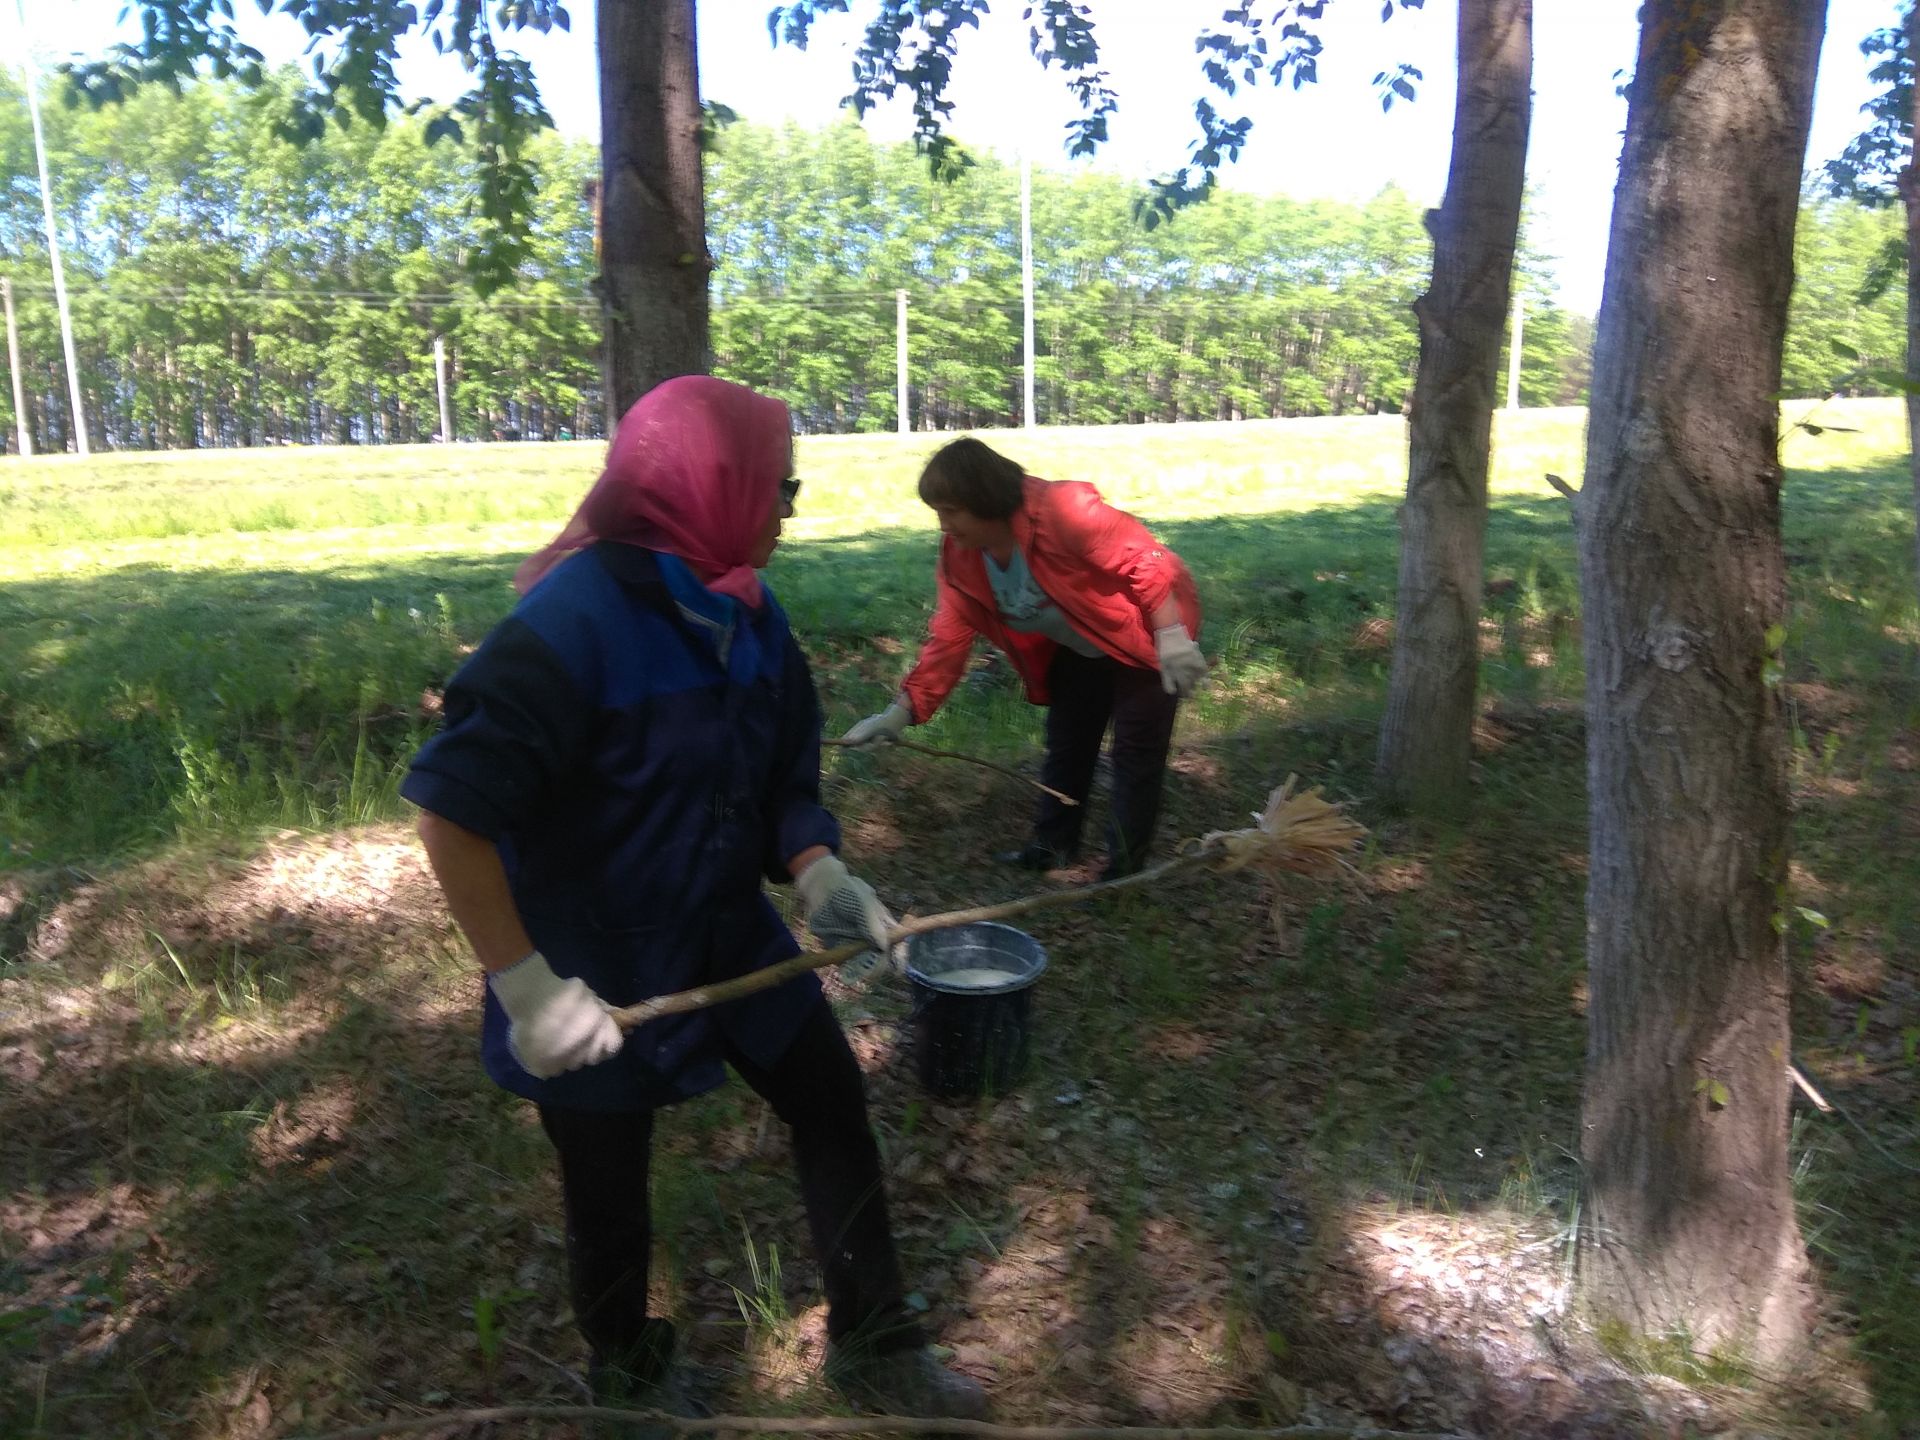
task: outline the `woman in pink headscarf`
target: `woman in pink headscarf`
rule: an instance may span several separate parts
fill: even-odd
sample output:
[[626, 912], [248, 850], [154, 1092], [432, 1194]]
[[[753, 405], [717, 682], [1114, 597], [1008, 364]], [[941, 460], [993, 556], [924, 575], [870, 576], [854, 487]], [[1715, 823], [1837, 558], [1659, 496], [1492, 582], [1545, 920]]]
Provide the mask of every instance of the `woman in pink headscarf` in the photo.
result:
[[647, 1204], [653, 1112], [718, 1085], [731, 1064], [788, 1124], [829, 1307], [828, 1376], [858, 1404], [909, 1414], [976, 1417], [985, 1410], [980, 1387], [940, 1366], [905, 1306], [859, 1068], [812, 974], [721, 1006], [621, 1032], [607, 1008], [738, 976], [785, 960], [799, 949], [761, 887], [793, 883], [813, 934], [829, 945], [867, 940], [883, 950], [892, 917], [837, 856], [840, 828], [818, 799], [820, 712], [807, 664], [777, 603], [759, 580], [797, 495], [788, 412], [781, 402], [709, 377], [681, 377], [649, 391], [622, 419], [604, 471], [562, 533], [518, 570], [522, 600], [449, 683], [443, 730], [418, 753], [401, 793], [421, 808], [420, 833], [451, 910], [487, 974], [482, 1060], [497, 1084], [534, 1102], [560, 1161], [573, 1310], [590, 1347], [589, 1382], [603, 1400], [690, 1409], [672, 1362], [673, 1327], [646, 1310], [651, 1236]]

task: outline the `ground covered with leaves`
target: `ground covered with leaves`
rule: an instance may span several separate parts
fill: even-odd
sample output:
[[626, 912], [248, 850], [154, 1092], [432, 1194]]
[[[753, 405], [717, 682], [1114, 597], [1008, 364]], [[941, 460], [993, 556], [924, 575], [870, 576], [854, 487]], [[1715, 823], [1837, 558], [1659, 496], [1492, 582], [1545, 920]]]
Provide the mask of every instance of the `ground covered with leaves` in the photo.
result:
[[[1051, 958], [1034, 996], [1032, 1071], [1010, 1094], [963, 1104], [932, 1099], [917, 1082], [908, 992], [897, 980], [833, 994], [865, 1069], [913, 1304], [1006, 1420], [1074, 1424], [1374, 1425], [1490, 1436], [1900, 1435], [1920, 1425], [1913, 1117], [1920, 1102], [1920, 779], [1911, 544], [1898, 468], [1815, 471], [1793, 539], [1795, 607], [1786, 686], [1800, 807], [1791, 913], [1797, 1060], [1844, 1117], [1796, 1104], [1794, 1158], [1822, 1305], [1816, 1361], [1785, 1382], [1683, 1344], [1595, 1331], [1579, 1307], [1578, 1107], [1584, 1034], [1584, 766], [1564, 515], [1523, 500], [1497, 512], [1475, 815], [1456, 827], [1420, 828], [1375, 812], [1367, 785], [1390, 611], [1392, 537], [1383, 505], [1270, 524], [1172, 519], [1165, 527], [1214, 588], [1219, 687], [1182, 717], [1162, 833], [1173, 839], [1239, 826], [1289, 772], [1347, 805], [1373, 832], [1350, 878], [1267, 890], [1247, 877], [1201, 875], [1025, 921]], [[496, 1403], [580, 1403], [582, 1347], [567, 1313], [554, 1167], [529, 1108], [489, 1087], [475, 1057], [479, 984], [382, 776], [431, 721], [437, 683], [489, 620], [460, 597], [412, 618], [390, 584], [387, 619], [327, 642], [363, 641], [383, 690], [346, 713], [337, 784], [368, 812], [282, 826], [192, 825], [191, 786], [170, 835], [60, 849], [61, 817], [22, 798], [46, 777], [21, 739], [58, 688], [20, 683], [0, 711], [17, 846], [0, 876], [0, 1434], [276, 1437]], [[655, 1178], [657, 1304], [682, 1322], [710, 1402], [729, 1413], [835, 1413], [819, 1372], [824, 1317], [781, 1127], [739, 1083], [668, 1113]], [[1008, 777], [899, 752], [830, 757], [827, 790], [855, 862], [898, 913], [927, 914], [1091, 879], [1100, 857], [1038, 880], [997, 869], [988, 854], [1021, 838], [1031, 791]], [[783, 556], [783, 586], [837, 722], [885, 696], [916, 636], [923, 546], [856, 538]], [[329, 737], [298, 719], [326, 671], [309, 659], [299, 695], [272, 700], [288, 751], [256, 711], [201, 793], [216, 811], [297, 751], [314, 791]], [[1039, 719], [986, 661], [943, 717], [939, 741], [1033, 771]], [[130, 695], [91, 738], [100, 765], [133, 767], [183, 714]], [[234, 615], [190, 573], [190, 601], [256, 639], [298, 635], [299, 577], [276, 570], [272, 605]], [[57, 578], [48, 570], [0, 586], [0, 599], [47, 627]], [[98, 632], [63, 621], [69, 664]], [[161, 614], [180, 591], [142, 571]], [[570, 1436], [556, 1420], [498, 1432]]]

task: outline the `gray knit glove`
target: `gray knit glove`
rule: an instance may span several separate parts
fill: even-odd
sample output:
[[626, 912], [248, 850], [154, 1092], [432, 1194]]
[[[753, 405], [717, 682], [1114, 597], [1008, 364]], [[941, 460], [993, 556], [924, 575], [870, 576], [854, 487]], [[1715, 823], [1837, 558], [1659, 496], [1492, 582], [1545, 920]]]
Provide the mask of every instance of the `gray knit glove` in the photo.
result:
[[795, 887], [801, 899], [809, 931], [827, 948], [863, 943], [875, 947], [845, 963], [840, 974], [852, 986], [864, 984], [888, 946], [888, 934], [895, 921], [868, 883], [852, 875], [838, 857], [829, 855], [816, 860], [795, 878]]

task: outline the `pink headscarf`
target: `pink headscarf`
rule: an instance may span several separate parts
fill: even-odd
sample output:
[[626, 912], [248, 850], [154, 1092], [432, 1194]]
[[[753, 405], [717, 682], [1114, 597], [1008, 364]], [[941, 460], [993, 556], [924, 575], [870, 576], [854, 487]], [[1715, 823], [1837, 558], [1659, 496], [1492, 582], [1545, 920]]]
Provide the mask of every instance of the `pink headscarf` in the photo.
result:
[[603, 471], [559, 536], [519, 566], [513, 583], [524, 594], [570, 553], [604, 539], [640, 545], [680, 556], [709, 588], [759, 607], [763, 588], [750, 562], [753, 547], [778, 499], [779, 482], [788, 475], [791, 427], [787, 405], [739, 385], [706, 376], [683, 376], [663, 382], [636, 401], [620, 422]]

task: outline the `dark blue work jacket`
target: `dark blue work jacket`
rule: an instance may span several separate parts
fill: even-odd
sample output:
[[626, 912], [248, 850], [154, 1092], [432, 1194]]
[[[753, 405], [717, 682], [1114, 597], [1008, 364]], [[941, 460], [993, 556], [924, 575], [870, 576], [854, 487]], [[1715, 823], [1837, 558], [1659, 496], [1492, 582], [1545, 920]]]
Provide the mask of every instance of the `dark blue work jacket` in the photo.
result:
[[[839, 826], [818, 802], [820, 711], [807, 664], [771, 594], [757, 611], [706, 589], [677, 557], [604, 540], [554, 569], [487, 638], [448, 685], [444, 729], [420, 749], [400, 792], [410, 801], [496, 842], [530, 937], [559, 976], [578, 977], [614, 1006], [747, 973], [795, 954], [799, 948], [760, 886], [790, 881], [786, 860], [814, 844], [838, 848]], [[778, 1061], [822, 991], [810, 974], [729, 1005], [645, 1024], [611, 1060], [543, 1081], [530, 1076], [510, 1055], [505, 1015], [488, 988], [482, 1047], [487, 1072], [503, 1088], [543, 1103], [602, 1111], [647, 1108], [701, 1092], [721, 1082], [722, 1035], [763, 1066]]]

